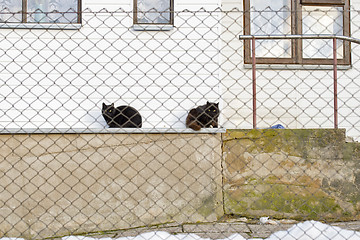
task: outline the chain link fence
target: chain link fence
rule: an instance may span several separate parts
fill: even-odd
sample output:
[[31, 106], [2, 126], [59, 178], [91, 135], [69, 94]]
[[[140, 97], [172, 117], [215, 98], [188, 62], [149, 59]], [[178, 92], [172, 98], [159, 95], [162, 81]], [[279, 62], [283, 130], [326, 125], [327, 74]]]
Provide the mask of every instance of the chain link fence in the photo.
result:
[[[286, 9], [251, 11], [230, 10], [174, 11], [174, 26], [149, 31], [133, 28], [133, 12], [120, 9], [115, 11], [85, 9], [81, 14], [81, 23], [39, 23], [27, 24], [10, 22], [9, 12], [1, 12], [0, 46], [0, 237], [14, 237], [30, 239], [55, 238], [78, 234], [115, 237], [136, 235], [142, 232], [164, 229], [174, 233], [195, 232], [205, 237], [223, 238], [239, 232], [244, 238], [259, 237], [266, 238], [276, 231], [289, 229], [294, 223], [310, 220], [319, 221], [358, 231], [360, 198], [359, 183], [359, 96], [360, 86], [357, 82], [359, 71], [358, 39], [360, 35], [357, 9], [350, 9], [351, 21], [346, 21], [339, 9], [322, 11], [311, 9], [302, 13], [303, 34], [318, 34], [310, 39], [292, 38], [274, 39], [276, 35], [288, 35], [289, 19], [295, 13]], [[345, 35], [346, 23], [351, 30], [351, 38], [334, 40], [323, 37], [330, 34]], [[252, 34], [272, 36], [273, 39], [258, 39], [251, 45]], [[334, 108], [337, 116], [337, 124], [334, 129]], [[292, 237], [302, 240], [306, 233]], [[334, 104], [335, 86], [337, 102]]]

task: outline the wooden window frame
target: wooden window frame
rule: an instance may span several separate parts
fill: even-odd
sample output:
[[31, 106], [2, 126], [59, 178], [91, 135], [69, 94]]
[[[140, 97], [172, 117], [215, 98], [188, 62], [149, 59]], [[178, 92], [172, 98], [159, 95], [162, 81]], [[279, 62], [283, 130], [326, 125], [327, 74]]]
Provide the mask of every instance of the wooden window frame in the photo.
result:
[[[53, 24], [53, 22], [40, 22], [42, 23], [34, 22], [28, 22], [27, 19], [29, 13], [27, 7], [28, 0], [22, 0], [21, 20], [22, 21], [13, 21], [7, 22], [4, 24], [12, 23], [16, 24], [20, 23], [25, 24], [45, 24], [43, 25], [49, 24]], [[76, 24], [81, 24], [82, 20], [82, 15], [81, 8], [82, 10], [81, 0], [77, 0], [77, 17]], [[73, 24], [75, 23], [68, 22], [65, 22], [61, 23], [56, 23], [59, 24], [64, 25], [69, 24]]]
[[[344, 36], [350, 36], [350, 4], [349, 0], [291, 0], [291, 34], [298, 35], [302, 34], [302, 6], [330, 6], [343, 7], [343, 32]], [[303, 58], [302, 53], [302, 39], [291, 39], [291, 58], [274, 58], [256, 57], [256, 63], [261, 64], [284, 64], [307, 65], [333, 65], [333, 59], [331, 58], [326, 59], [322, 58]], [[251, 0], [244, 0], [244, 35], [251, 35], [250, 3]], [[339, 65], [351, 65], [351, 46], [349, 41], [343, 41], [343, 58], [336, 60]], [[244, 60], [245, 64], [251, 64], [251, 44], [250, 40], [244, 40]]]

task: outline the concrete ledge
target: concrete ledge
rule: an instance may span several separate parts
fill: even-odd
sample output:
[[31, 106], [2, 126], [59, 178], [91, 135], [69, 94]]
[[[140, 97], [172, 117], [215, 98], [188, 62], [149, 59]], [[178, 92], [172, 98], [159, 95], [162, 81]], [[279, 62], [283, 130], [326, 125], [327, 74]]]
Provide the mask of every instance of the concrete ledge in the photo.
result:
[[137, 133], [143, 134], [148, 133], [193, 133], [191, 134], [198, 133], [208, 133], [212, 134], [217, 133], [225, 133], [227, 129], [221, 128], [204, 128], [199, 131], [195, 131], [189, 128], [97, 128], [93, 129], [89, 128], [4, 128], [0, 130], [0, 134], [68, 134], [72, 133], [79, 134], [88, 134], [88, 133], [92, 134], [101, 133], [101, 134], [108, 133], [126, 133], [130, 134]]

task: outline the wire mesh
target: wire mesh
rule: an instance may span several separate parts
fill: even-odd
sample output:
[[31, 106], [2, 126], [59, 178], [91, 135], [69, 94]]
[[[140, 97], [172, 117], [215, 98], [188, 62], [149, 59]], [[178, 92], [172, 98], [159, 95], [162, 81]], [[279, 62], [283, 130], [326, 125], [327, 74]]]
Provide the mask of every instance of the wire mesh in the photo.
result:
[[[288, 229], [294, 224], [307, 221], [325, 234], [327, 228], [314, 222], [318, 221], [350, 230], [359, 230], [359, 144], [359, 95], [357, 42], [347, 46], [347, 40], [337, 40], [338, 129], [334, 129], [333, 66], [316, 62], [332, 59], [332, 40], [324, 39], [299, 40], [302, 45], [283, 39], [258, 41], [255, 46], [256, 60], [270, 58], [269, 62], [256, 64], [256, 109], [253, 108], [253, 84], [252, 65], [247, 63], [246, 41], [238, 39], [246, 32], [246, 10], [186, 10], [173, 12], [174, 25], [166, 26], [133, 26], [133, 12], [120, 9], [115, 11], [85, 9], [81, 14], [81, 23], [75, 23], [73, 10], [70, 23], [48, 22], [17, 23], [18, 13], [0, 12], [0, 147], [0, 237], [16, 237], [29, 239], [58, 238], [73, 235], [81, 235], [120, 237], [161, 230], [173, 233], [195, 233], [203, 237], [224, 238], [238, 232], [243, 238], [268, 237], [275, 232]], [[307, 9], [301, 15], [307, 31], [300, 33], [332, 34], [344, 35], [346, 20], [340, 21], [342, 12], [337, 9]], [[293, 24], [287, 20], [296, 12], [282, 9], [251, 10], [250, 34], [274, 35]], [[358, 21], [349, 21], [354, 39], [358, 36]], [[308, 64], [290, 61], [297, 58], [299, 53]], [[257, 112], [257, 128], [253, 129], [253, 110]], [[358, 11], [351, 9], [351, 19], [358, 19]], [[291, 239], [302, 239], [310, 234], [305, 232]], [[280, 59], [284, 63], [272, 64], [272, 58]], [[351, 62], [340, 62], [351, 53]], [[41, 12], [47, 18], [52, 13]], [[335, 234], [344, 234], [336, 228]], [[360, 233], [352, 232], [348, 238]]]

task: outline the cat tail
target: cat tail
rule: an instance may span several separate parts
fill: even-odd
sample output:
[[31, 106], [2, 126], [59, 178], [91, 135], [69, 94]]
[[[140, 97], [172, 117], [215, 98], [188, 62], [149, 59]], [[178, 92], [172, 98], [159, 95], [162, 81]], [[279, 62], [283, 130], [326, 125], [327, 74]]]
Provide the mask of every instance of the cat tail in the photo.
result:
[[196, 109], [192, 109], [189, 113], [186, 119], [186, 125], [187, 127], [192, 129], [196, 131], [199, 131], [201, 128], [202, 127], [198, 124], [195, 116], [197, 115]]

